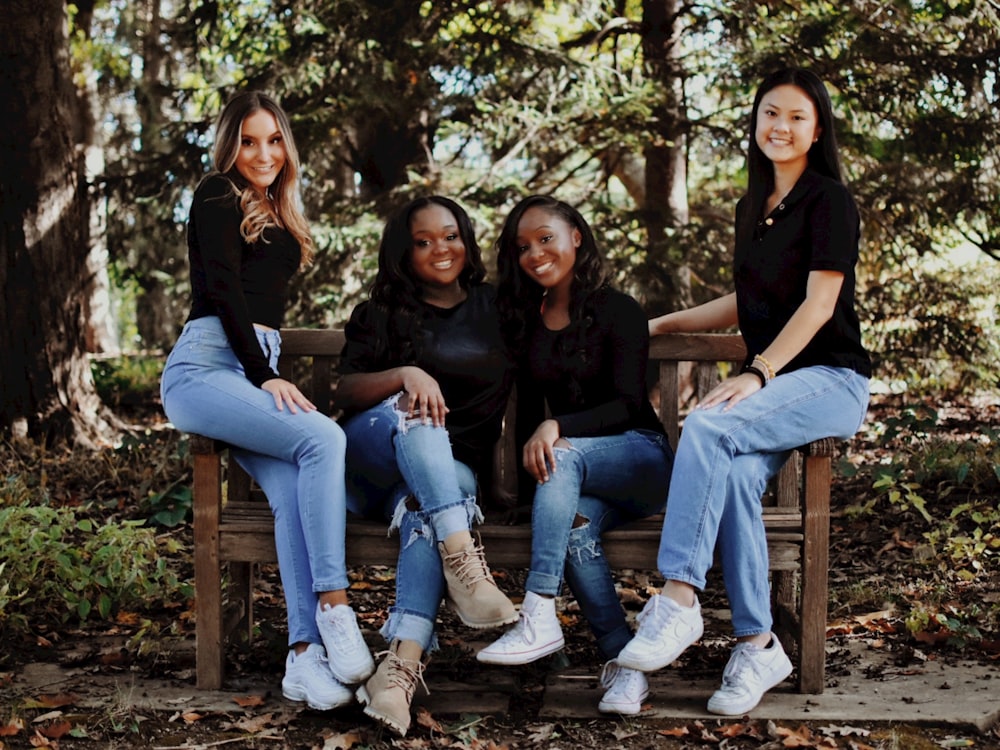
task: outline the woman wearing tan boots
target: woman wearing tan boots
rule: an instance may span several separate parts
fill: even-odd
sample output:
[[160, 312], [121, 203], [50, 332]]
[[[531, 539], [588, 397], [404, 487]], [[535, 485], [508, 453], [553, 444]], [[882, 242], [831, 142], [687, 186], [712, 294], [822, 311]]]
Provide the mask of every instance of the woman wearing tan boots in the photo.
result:
[[425, 656], [436, 648], [434, 624], [442, 597], [446, 597], [463, 623], [477, 630], [500, 626], [517, 620], [516, 609], [496, 585], [470, 529], [481, 514], [476, 503], [477, 475], [490, 463], [512, 381], [512, 367], [501, 337], [492, 286], [484, 282], [485, 270], [468, 215], [456, 202], [436, 195], [411, 201], [389, 220], [381, 240], [378, 271], [369, 300], [356, 307], [348, 323], [336, 401], [346, 414], [348, 506], [354, 513], [387, 518], [400, 535], [395, 604], [381, 632], [390, 645], [374, 676], [356, 691], [366, 713], [402, 736], [410, 726], [410, 706], [417, 682], [422, 682]]

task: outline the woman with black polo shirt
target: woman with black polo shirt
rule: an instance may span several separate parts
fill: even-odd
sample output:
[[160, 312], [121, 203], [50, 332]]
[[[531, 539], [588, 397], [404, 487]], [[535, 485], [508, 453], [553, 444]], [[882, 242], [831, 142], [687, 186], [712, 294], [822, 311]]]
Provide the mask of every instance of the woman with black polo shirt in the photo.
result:
[[453, 200], [433, 195], [406, 203], [386, 224], [379, 249], [379, 269], [368, 300], [356, 306], [346, 327], [336, 400], [345, 413], [342, 421], [347, 438], [348, 507], [355, 513], [387, 519], [400, 536], [395, 603], [381, 632], [390, 645], [374, 676], [356, 692], [369, 715], [402, 736], [410, 726], [410, 705], [417, 682], [422, 680], [424, 655], [436, 649], [434, 628], [440, 602], [445, 595], [462, 622], [475, 630], [496, 627], [517, 619], [512, 602], [498, 589], [486, 564], [483, 547], [472, 537], [472, 523], [482, 517], [476, 501], [477, 479], [489, 470], [512, 382], [513, 368], [501, 337], [493, 287], [484, 281], [485, 269], [468, 214]]
[[704, 632], [696, 591], [703, 589], [717, 543], [737, 641], [719, 688], [707, 703], [710, 712], [739, 716], [755, 708], [765, 693], [790, 675], [793, 667], [773, 633], [768, 578], [768, 561], [761, 502], [766, 486], [795, 447], [826, 437], [850, 438], [860, 428], [867, 410], [871, 364], [862, 342], [853, 300], [860, 237], [858, 209], [841, 179], [830, 97], [822, 81], [809, 71], [787, 68], [769, 76], [759, 87], [752, 109], [748, 191], [736, 209], [735, 292], [696, 307], [655, 318], [648, 323], [651, 333], [692, 332], [738, 325], [749, 352], [741, 372], [718, 385], [685, 420], [676, 456], [657, 562], [665, 583], [662, 593], [651, 598], [641, 614], [637, 634], [619, 656], [619, 663], [648, 672], [669, 665]]

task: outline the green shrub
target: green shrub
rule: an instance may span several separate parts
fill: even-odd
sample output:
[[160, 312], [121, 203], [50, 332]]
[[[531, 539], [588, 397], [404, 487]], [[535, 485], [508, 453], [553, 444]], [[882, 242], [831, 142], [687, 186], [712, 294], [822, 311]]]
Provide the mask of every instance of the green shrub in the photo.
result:
[[[55, 508], [44, 505], [32, 505], [22, 497], [16, 502], [4, 502], [0, 508], [0, 527], [3, 531], [3, 561], [0, 573], [0, 633], [6, 636], [37, 630], [44, 626], [57, 627], [70, 621], [111, 620], [120, 612], [149, 612], [168, 603], [192, 596], [191, 584], [179, 579], [168, 561], [181, 550], [181, 544], [167, 536], [158, 537], [153, 529], [144, 527], [142, 521], [110, 521], [97, 523], [71, 507]], [[17, 477], [7, 482], [8, 496], [20, 494]]]

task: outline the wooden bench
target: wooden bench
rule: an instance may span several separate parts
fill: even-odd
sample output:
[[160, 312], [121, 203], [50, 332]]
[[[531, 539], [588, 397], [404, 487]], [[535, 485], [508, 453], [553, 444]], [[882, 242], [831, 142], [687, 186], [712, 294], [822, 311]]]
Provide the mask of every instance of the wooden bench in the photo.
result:
[[[251, 492], [251, 479], [227, 455], [227, 445], [195, 434], [190, 440], [194, 463], [194, 516], [197, 685], [208, 690], [221, 687], [224, 674], [224, 647], [229, 635], [241, 627], [248, 635], [253, 625], [253, 564], [277, 562], [270, 509], [259, 491]], [[831, 463], [835, 441], [827, 438], [799, 448], [785, 465], [768, 494], [764, 514], [768, 545], [776, 632], [797, 658], [800, 693], [822, 693], [824, 686]], [[652, 339], [650, 360], [659, 370], [658, 384], [652, 396], [672, 444], [676, 446], [681, 414], [678, 393], [683, 377], [682, 363], [694, 363], [695, 374], [710, 382], [719, 379], [719, 363], [742, 362], [745, 350], [740, 336], [729, 334], [671, 334]], [[282, 333], [281, 373], [297, 382], [324, 413], [330, 413], [338, 358], [345, 339], [341, 330], [285, 329]], [[605, 534], [603, 547], [613, 569], [655, 570], [662, 517], [655, 517]], [[350, 565], [395, 565], [398, 551], [398, 536], [387, 536], [385, 523], [349, 517], [345, 552]], [[489, 522], [478, 527], [492, 568], [527, 568], [530, 560], [530, 524], [510, 525]], [[507, 475], [513, 475], [513, 430], [505, 429], [499, 448]], [[228, 565], [228, 591], [224, 591], [223, 565]]]

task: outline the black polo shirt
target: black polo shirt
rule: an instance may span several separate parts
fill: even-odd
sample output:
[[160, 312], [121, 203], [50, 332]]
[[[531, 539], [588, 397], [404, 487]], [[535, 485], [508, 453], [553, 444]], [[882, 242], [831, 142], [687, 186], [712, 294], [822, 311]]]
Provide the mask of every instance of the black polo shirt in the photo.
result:
[[[860, 220], [856, 204], [844, 185], [812, 170], [806, 170], [791, 191], [769, 215], [756, 223], [753, 237], [737, 237], [734, 266], [734, 278], [740, 331], [747, 345], [748, 361], [770, 345], [805, 299], [809, 272], [816, 270], [829, 270], [843, 273], [844, 279], [833, 315], [799, 354], [781, 370], [787, 372], [809, 366], [846, 367], [866, 376], [871, 376], [871, 360], [861, 341], [860, 324], [854, 307], [855, 287], [855, 268], [859, 254]], [[740, 226], [743, 212], [749, 209], [745, 196], [737, 205], [736, 226]]]

